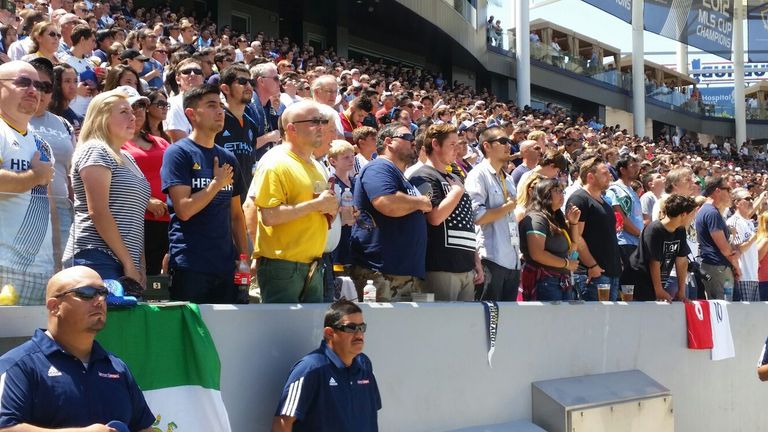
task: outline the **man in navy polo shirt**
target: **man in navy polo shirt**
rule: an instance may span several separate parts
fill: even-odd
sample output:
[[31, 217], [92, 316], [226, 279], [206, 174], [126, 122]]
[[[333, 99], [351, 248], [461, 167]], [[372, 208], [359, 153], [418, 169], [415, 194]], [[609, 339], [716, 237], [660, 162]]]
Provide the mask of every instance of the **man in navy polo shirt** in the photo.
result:
[[190, 301], [196, 303], [236, 303], [238, 290], [234, 284], [235, 263], [239, 256], [248, 253], [245, 224], [240, 198], [244, 188], [240, 167], [236, 157], [229, 151], [215, 144], [215, 137], [224, 126], [224, 113], [218, 86], [204, 85], [184, 92], [184, 110], [193, 128], [189, 136], [178, 141], [165, 152], [161, 169], [162, 187], [170, 200], [169, 249], [172, 282], [170, 293], [172, 299]]
[[294, 366], [284, 387], [272, 426], [272, 432], [297, 431], [369, 432], [378, 430], [377, 411], [381, 409], [381, 400], [370, 359], [362, 353], [366, 328], [361, 310], [355, 303], [342, 299], [332, 304], [324, 317], [323, 341], [318, 349], [305, 356]]
[[420, 291], [421, 280], [425, 278], [425, 264], [427, 233], [425, 214], [433, 210], [430, 198], [421, 194], [405, 177], [403, 173], [407, 165], [416, 159], [414, 137], [408, 128], [399, 123], [393, 123], [384, 127], [379, 133], [377, 139], [377, 150], [379, 157], [368, 163], [360, 172], [354, 194], [354, 205], [360, 212], [360, 217], [352, 229], [350, 250], [353, 264], [350, 274], [360, 297], [367, 280], [372, 280], [377, 288], [377, 301], [387, 302], [392, 301], [410, 300], [411, 293]]
[[0, 357], [0, 430], [53, 430], [65, 428], [73, 431], [96, 432], [117, 432], [115, 421], [133, 431], [150, 432], [155, 419], [127, 366], [117, 357], [107, 352], [93, 339], [106, 323], [106, 289], [100, 276], [89, 267], [75, 266], [57, 273], [49, 280], [46, 291], [48, 322], [48, 330], [37, 329], [31, 340]]

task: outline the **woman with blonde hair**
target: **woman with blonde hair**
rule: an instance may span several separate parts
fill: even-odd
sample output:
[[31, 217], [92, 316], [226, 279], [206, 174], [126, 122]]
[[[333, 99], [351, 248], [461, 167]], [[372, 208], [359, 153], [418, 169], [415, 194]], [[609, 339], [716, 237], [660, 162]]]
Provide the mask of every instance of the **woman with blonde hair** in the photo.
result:
[[43, 57], [49, 60], [55, 65], [60, 63], [55, 55], [59, 47], [59, 43], [62, 36], [57, 25], [49, 21], [41, 21], [34, 25], [29, 37], [32, 41], [30, 53], [22, 58], [23, 61], [27, 61], [33, 58], [39, 57]]
[[758, 270], [759, 300], [762, 301], [768, 301], [768, 212], [764, 212], [759, 215], [758, 220], [756, 236], [756, 244], [758, 252]]
[[144, 215], [150, 195], [150, 186], [135, 161], [127, 152], [121, 151], [121, 147], [134, 136], [134, 131], [137, 126], [132, 107], [132, 98], [120, 90], [97, 94], [88, 108], [73, 158], [71, 175], [74, 192], [74, 223], [64, 256], [64, 263], [73, 258], [75, 265], [83, 265], [93, 268], [104, 279], [116, 279], [125, 275], [144, 283], [143, 269]]

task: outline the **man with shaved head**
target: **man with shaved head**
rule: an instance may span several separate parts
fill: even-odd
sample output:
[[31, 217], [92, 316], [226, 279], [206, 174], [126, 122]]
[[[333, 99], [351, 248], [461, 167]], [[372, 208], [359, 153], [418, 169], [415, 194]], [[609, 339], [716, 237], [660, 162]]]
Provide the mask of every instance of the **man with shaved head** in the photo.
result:
[[339, 204], [332, 190], [328, 190], [328, 181], [312, 160], [312, 152], [323, 144], [323, 129], [329, 122], [317, 103], [310, 101], [300, 101], [289, 106], [282, 114], [281, 123], [284, 134], [284, 143], [268, 152], [261, 160], [247, 195], [253, 204], [245, 207], [247, 225], [251, 234], [255, 234], [254, 256], [258, 258], [258, 280], [264, 303], [322, 302], [323, 274], [321, 258], [326, 242], [328, 228], [327, 215], [335, 217]]
[[14, 61], [0, 65], [0, 167], [0, 247], [0, 280], [13, 285], [20, 294], [19, 305], [43, 304], [45, 298], [41, 287], [54, 271], [52, 232], [50, 221], [51, 210], [48, 187], [54, 175], [52, 149], [39, 136], [27, 130], [29, 121], [36, 111], [41, 98], [40, 89], [43, 85], [36, 70], [26, 62]]
[[58, 430], [92, 432], [117, 432], [124, 429], [116, 429], [115, 422], [132, 431], [150, 432], [155, 418], [147, 405], [142, 393], [124, 362], [106, 351], [93, 339], [106, 323], [106, 296], [108, 292], [101, 277], [89, 267], [75, 266], [57, 273], [49, 280], [46, 291], [47, 330], [37, 329], [31, 340], [0, 356], [0, 431], [41, 431]]
[[516, 189], [523, 175], [537, 166], [543, 151], [543, 147], [537, 141], [531, 140], [525, 140], [520, 143], [520, 156], [524, 162], [515, 168], [510, 174]]

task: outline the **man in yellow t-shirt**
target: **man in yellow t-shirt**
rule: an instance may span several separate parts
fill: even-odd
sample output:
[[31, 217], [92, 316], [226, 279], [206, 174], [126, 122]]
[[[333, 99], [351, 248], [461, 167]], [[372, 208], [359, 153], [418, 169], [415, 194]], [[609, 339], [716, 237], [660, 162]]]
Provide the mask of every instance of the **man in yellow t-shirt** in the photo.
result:
[[[263, 303], [322, 302], [323, 273], [321, 259], [327, 236], [327, 215], [334, 217], [338, 209], [338, 201], [332, 190], [328, 190], [326, 177], [317, 169], [311, 158], [312, 151], [322, 144], [323, 125], [328, 124], [328, 119], [322, 115], [317, 103], [310, 101], [301, 101], [290, 106], [283, 112], [281, 120], [284, 133], [284, 143], [269, 151], [261, 160], [247, 195], [253, 201], [253, 205], [244, 207], [250, 233], [255, 232], [254, 255], [259, 257], [257, 274]], [[316, 195], [315, 190], [323, 190]]]

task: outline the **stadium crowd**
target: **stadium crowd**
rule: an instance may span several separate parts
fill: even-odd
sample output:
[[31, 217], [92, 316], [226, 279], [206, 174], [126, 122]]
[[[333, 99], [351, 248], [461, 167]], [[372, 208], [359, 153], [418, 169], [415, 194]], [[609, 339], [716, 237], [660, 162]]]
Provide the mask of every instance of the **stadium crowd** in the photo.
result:
[[637, 300], [681, 300], [696, 298], [768, 299], [768, 235], [766, 149], [750, 143], [700, 143], [695, 134], [666, 130], [654, 137], [641, 137], [551, 104], [535, 109], [501, 101], [495, 96], [423, 69], [377, 60], [340, 58], [334, 51], [262, 34], [240, 34], [170, 7], [134, 8], [131, 2], [16, 1], [16, 12], [0, 12], [0, 192], [0, 283], [15, 285], [21, 304], [44, 304], [46, 280], [62, 266], [87, 265], [105, 279], [131, 278], [144, 286], [148, 275], [170, 274], [172, 299], [206, 303], [243, 302], [233, 278], [238, 268], [250, 267], [260, 302], [329, 302], [339, 295], [335, 277], [350, 277], [360, 301], [367, 281], [374, 281], [378, 301], [408, 301], [414, 293], [433, 293], [435, 300], [616, 300], [623, 289]]

